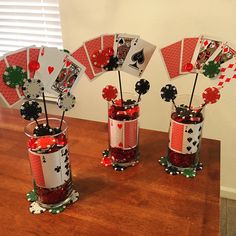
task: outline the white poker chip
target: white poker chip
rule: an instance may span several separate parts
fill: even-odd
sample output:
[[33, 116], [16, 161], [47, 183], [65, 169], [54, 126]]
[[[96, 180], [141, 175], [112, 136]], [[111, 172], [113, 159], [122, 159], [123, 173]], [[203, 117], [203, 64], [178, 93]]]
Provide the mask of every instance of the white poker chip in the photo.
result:
[[30, 99], [34, 99], [39, 98], [42, 94], [44, 90], [44, 88], [43, 84], [40, 80], [36, 80], [32, 79], [34, 80], [28, 79], [30, 80], [27, 80], [24, 84], [22, 88], [24, 94], [26, 98]]
[[64, 111], [67, 111], [71, 109], [75, 106], [76, 99], [75, 96], [68, 92], [69, 93], [66, 93], [62, 95], [61, 94], [58, 98], [58, 103], [57, 103], [59, 108]]
[[40, 214], [46, 211], [46, 209], [40, 206], [37, 202], [34, 202], [30, 204], [29, 211], [33, 214]]

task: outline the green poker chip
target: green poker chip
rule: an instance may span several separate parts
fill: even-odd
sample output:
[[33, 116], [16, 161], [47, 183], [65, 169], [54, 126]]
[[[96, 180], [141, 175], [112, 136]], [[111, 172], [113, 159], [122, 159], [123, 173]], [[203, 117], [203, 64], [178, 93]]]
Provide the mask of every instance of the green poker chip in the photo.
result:
[[30, 190], [30, 192], [26, 194], [26, 197], [28, 201], [33, 202], [37, 200], [37, 195], [33, 189], [31, 192]]
[[23, 85], [27, 78], [27, 73], [21, 67], [17, 66], [9, 66], [11, 67], [7, 67], [3, 75], [3, 79], [6, 85], [12, 88], [17, 88], [23, 86]]
[[49, 212], [53, 214], [58, 214], [64, 211], [66, 207], [65, 205], [58, 207], [49, 209]]
[[211, 61], [207, 63], [203, 66], [203, 73], [206, 77], [211, 78], [215, 78], [220, 72], [220, 63], [218, 63], [214, 61]]
[[185, 169], [182, 174], [187, 178], [194, 178], [196, 175], [196, 170], [191, 168], [187, 169]]

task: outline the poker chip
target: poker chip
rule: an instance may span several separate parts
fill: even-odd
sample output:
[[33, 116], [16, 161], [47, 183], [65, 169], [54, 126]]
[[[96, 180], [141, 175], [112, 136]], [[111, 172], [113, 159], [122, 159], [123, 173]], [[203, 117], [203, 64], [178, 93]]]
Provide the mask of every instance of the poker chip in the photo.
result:
[[73, 190], [69, 198], [70, 198], [69, 203], [70, 204], [75, 203], [79, 198], [79, 193], [77, 191]]
[[33, 214], [40, 214], [46, 211], [46, 208], [41, 207], [37, 202], [34, 202], [30, 204], [29, 211]]
[[36, 146], [36, 150], [48, 150], [53, 147], [56, 143], [56, 139], [54, 137], [50, 136], [43, 136], [39, 138], [38, 138], [36, 142], [34, 143], [38, 146]]
[[74, 95], [73, 96], [70, 92], [62, 94], [58, 97], [58, 101], [57, 103], [59, 108], [64, 111], [67, 111], [71, 109], [75, 106], [76, 99]]
[[104, 158], [105, 157], [108, 157], [109, 155], [109, 149], [105, 149], [107, 150], [104, 150], [102, 154]]
[[54, 131], [49, 125], [45, 124], [38, 124], [40, 125], [36, 126], [33, 132], [34, 136], [36, 137], [48, 135], [52, 135], [54, 132]]
[[196, 170], [191, 168], [190, 169], [186, 169], [182, 172], [182, 176], [183, 175], [187, 178], [192, 178], [196, 176]]
[[118, 65], [118, 58], [113, 56], [111, 56], [109, 60], [109, 63], [103, 68], [107, 71], [112, 71], [117, 69]]
[[188, 118], [192, 116], [191, 113], [192, 113], [191, 109], [186, 106], [180, 105], [180, 106], [176, 108], [177, 116], [183, 118], [181, 119], [185, 119]]
[[113, 165], [112, 164], [112, 159], [109, 157], [103, 157], [101, 161], [102, 162], [100, 163], [106, 167]]
[[159, 164], [166, 167], [168, 164], [168, 157], [161, 157], [159, 161]]
[[7, 67], [3, 75], [3, 79], [6, 85], [12, 88], [17, 88], [23, 86], [24, 83], [27, 77], [27, 73], [21, 67], [17, 66], [9, 66], [11, 67]]
[[207, 87], [209, 88], [205, 89], [202, 95], [202, 97], [206, 104], [207, 103], [213, 104], [215, 103], [219, 100], [221, 95], [220, 96], [220, 92], [218, 88], [214, 87]]
[[64, 147], [67, 143], [67, 139], [65, 135], [66, 134], [61, 133], [61, 134], [55, 137], [57, 146], [60, 147]]
[[27, 120], [32, 120], [30, 121], [38, 119], [41, 114], [42, 110], [42, 108], [40, 107], [38, 102], [31, 100], [33, 101], [27, 101], [23, 103], [20, 109], [20, 113], [23, 118]]
[[35, 142], [38, 140], [35, 138], [30, 138], [28, 142], [28, 148], [29, 148], [33, 150], [37, 149], [37, 144]]
[[193, 64], [189, 63], [187, 63], [184, 67], [185, 70], [189, 72], [191, 72], [193, 69]]
[[197, 172], [198, 171], [203, 169], [203, 164], [200, 162], [199, 162], [196, 167]]
[[115, 171], [123, 171], [128, 167], [117, 165], [119, 164], [113, 164], [112, 167]]
[[179, 172], [178, 168], [171, 166], [167, 167], [166, 166], [165, 170], [168, 174], [173, 175], [179, 175], [180, 174], [180, 170]]
[[117, 88], [111, 85], [107, 85], [104, 89], [103, 87], [102, 94], [103, 98], [108, 101], [110, 101], [116, 98], [118, 93]]
[[140, 79], [135, 85], [135, 90], [138, 94], [142, 94], [142, 95], [147, 93], [150, 88], [150, 84], [147, 80], [143, 79]]
[[170, 101], [175, 99], [177, 94], [177, 91], [176, 87], [170, 84], [165, 85], [167, 86], [162, 87], [161, 92], [161, 97], [164, 101], [169, 102], [170, 102]]
[[35, 61], [33, 60], [29, 62], [28, 67], [30, 72], [34, 72], [38, 70], [40, 67], [40, 65], [38, 61]]
[[34, 190], [31, 191], [26, 194], [26, 197], [29, 202], [33, 202], [37, 200], [37, 195]]
[[97, 67], [102, 68], [108, 64], [109, 63], [109, 59], [110, 57], [107, 51], [107, 54], [106, 51], [102, 50], [98, 50], [96, 51], [92, 54], [90, 58], [93, 65]]
[[211, 78], [215, 78], [220, 72], [220, 63], [219, 63], [215, 61], [211, 61], [209, 62], [205, 64], [204, 63], [203, 69], [203, 73], [206, 77]]
[[109, 48], [106, 48], [103, 50], [105, 54], [106, 54], [110, 57], [114, 55], [114, 49], [111, 47], [107, 47]]
[[49, 212], [53, 214], [58, 214], [62, 212], [66, 209], [66, 206], [64, 205], [62, 206], [61, 206], [54, 208], [49, 209]]
[[44, 90], [44, 87], [41, 81], [39, 80], [34, 80], [34, 79], [32, 80], [30, 79], [26, 81], [25, 82], [22, 88], [24, 94], [26, 98], [35, 99], [41, 96]]

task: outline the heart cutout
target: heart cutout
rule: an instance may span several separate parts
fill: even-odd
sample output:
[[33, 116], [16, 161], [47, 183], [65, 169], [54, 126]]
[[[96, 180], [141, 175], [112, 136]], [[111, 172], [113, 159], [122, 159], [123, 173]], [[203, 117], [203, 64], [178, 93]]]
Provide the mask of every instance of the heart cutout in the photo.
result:
[[190, 137], [186, 139], [188, 140], [186, 141], [191, 142], [192, 140], [192, 138]]
[[50, 75], [54, 70], [54, 67], [52, 66], [48, 66], [48, 71]]
[[191, 149], [190, 145], [189, 147], [188, 145], [187, 150], [190, 151]]
[[73, 63], [71, 61], [66, 61], [66, 67], [68, 67]]
[[121, 141], [118, 145], [119, 147], [123, 147], [123, 143]]
[[122, 128], [122, 124], [117, 124], [118, 128], [121, 129]]
[[197, 143], [197, 141], [194, 141], [192, 144], [195, 146]]

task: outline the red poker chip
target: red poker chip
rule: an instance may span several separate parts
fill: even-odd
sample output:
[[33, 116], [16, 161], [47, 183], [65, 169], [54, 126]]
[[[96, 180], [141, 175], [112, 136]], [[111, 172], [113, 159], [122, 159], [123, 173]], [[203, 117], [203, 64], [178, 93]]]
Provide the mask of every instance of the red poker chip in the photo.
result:
[[110, 57], [114, 55], [114, 49], [110, 47], [106, 48], [102, 51]]
[[184, 68], [186, 71], [191, 72], [193, 69], [193, 64], [189, 63], [187, 63]]
[[55, 138], [56, 140], [56, 142], [57, 146], [62, 147], [66, 145], [67, 144], [67, 140], [65, 134], [61, 133], [63, 134], [61, 134]]
[[116, 98], [118, 93], [118, 92], [117, 88], [111, 85], [107, 85], [104, 89], [103, 87], [102, 94], [103, 98], [108, 101], [110, 101]]
[[113, 165], [112, 164], [112, 159], [109, 157], [103, 157], [101, 161], [102, 162], [100, 163], [106, 167]]
[[219, 89], [215, 87], [210, 87], [206, 89], [205, 89], [202, 95], [202, 97], [206, 104], [207, 103], [213, 104], [215, 103], [219, 100], [221, 95], [220, 94]]
[[97, 50], [99, 51], [95, 51], [92, 55], [91, 58], [90, 58], [93, 65], [97, 67], [102, 68], [106, 66], [109, 62], [109, 59], [111, 57], [107, 54], [109, 53], [107, 53], [102, 50]]
[[29, 148], [33, 150], [37, 149], [37, 144], [35, 143], [37, 140], [37, 138], [30, 138], [28, 142], [28, 148]]
[[38, 138], [36, 142], [34, 143], [37, 145], [36, 149], [41, 150], [48, 150], [53, 147], [56, 143], [56, 139], [54, 137], [48, 136], [44, 136], [39, 138]]

